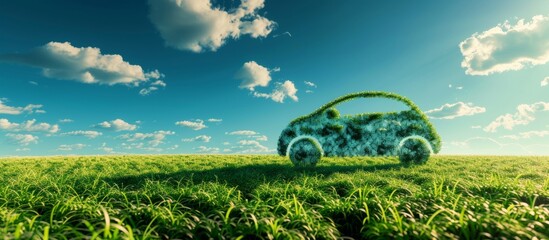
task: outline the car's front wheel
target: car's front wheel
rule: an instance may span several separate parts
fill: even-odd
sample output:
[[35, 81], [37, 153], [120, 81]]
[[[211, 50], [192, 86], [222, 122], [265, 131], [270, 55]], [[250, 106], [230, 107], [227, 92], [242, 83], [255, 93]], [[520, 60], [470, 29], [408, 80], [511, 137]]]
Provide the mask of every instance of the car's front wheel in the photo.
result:
[[423, 138], [410, 137], [410, 138], [404, 140], [399, 146], [398, 153], [400, 162], [404, 164], [421, 164], [426, 163], [430, 156], [431, 150], [429, 142]]
[[290, 142], [288, 153], [289, 157], [293, 164], [297, 167], [314, 167], [320, 160], [323, 154], [322, 148], [320, 144], [316, 138], [309, 136], [302, 136], [294, 139]]

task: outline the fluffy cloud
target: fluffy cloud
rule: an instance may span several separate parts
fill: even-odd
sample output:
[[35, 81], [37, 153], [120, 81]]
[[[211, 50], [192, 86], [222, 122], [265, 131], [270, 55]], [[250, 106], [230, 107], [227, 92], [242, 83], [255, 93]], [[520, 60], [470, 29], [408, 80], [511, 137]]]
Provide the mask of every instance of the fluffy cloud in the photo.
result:
[[198, 153], [219, 153], [220, 149], [221, 148], [212, 147], [200, 146], [196, 148], [193, 149], [197, 150]]
[[68, 145], [66, 144], [62, 144], [64, 145], [60, 145], [57, 149], [59, 151], [67, 151], [78, 150], [82, 149], [87, 146], [84, 144], [72, 144]]
[[268, 148], [269, 147], [264, 146], [260, 143], [258, 141], [252, 140], [242, 140], [237, 143], [241, 146], [238, 147], [240, 149], [240, 153], [266, 153], [274, 151]]
[[[264, 135], [260, 135], [260, 133], [254, 131], [248, 130], [238, 130], [240, 131], [227, 132], [224, 134], [230, 135], [243, 136], [248, 138], [252, 138], [256, 140], [257, 141], [268, 141], [268, 137]], [[225, 145], [229, 145], [228, 141], [223, 144]]]
[[116, 120], [109, 121], [105, 121], [96, 125], [96, 126], [101, 128], [113, 130], [118, 132], [119, 131], [134, 131], [137, 127], [138, 126], [128, 123], [121, 119], [114, 119]]
[[99, 48], [89, 47], [74, 47], [68, 42], [51, 42], [27, 53], [1, 55], [0, 59], [26, 64], [43, 69], [43, 73], [46, 77], [76, 81], [89, 84], [104, 84], [108, 85], [123, 84], [137, 86], [151, 79], [156, 79], [161, 76], [157, 70], [153, 72], [144, 72], [141, 66], [128, 63], [119, 54], [102, 54]]
[[9, 133], [5, 135], [5, 136], [9, 138], [9, 141], [19, 145], [22, 146], [27, 146], [30, 144], [34, 144], [38, 143], [39, 136], [34, 136], [30, 134], [15, 134]]
[[224, 121], [221, 119], [211, 118], [206, 121], [210, 122], [220, 122]]
[[453, 119], [458, 117], [475, 115], [476, 114], [483, 113], [487, 110], [483, 107], [475, 106], [471, 103], [458, 102], [451, 104], [445, 104], [438, 108], [433, 109], [425, 112], [429, 117], [437, 119]]
[[101, 132], [93, 131], [84, 131], [80, 130], [78, 131], [74, 131], [63, 133], [60, 135], [77, 136], [82, 136], [86, 137], [90, 139], [94, 139], [95, 138], [102, 135], [102, 133]]
[[241, 4], [238, 8], [227, 11], [212, 6], [210, 0], [149, 0], [150, 10], [150, 19], [160, 33], [168, 46], [183, 50], [189, 50], [195, 52], [200, 52], [206, 50], [215, 51], [224, 44], [227, 38], [237, 39], [242, 35], [249, 35], [254, 38], [265, 37], [271, 32], [275, 25], [275, 23], [257, 14], [258, 10], [264, 7], [264, 0], [242, 0]]
[[514, 70], [522, 70], [524, 67], [545, 64], [549, 61], [549, 47], [549, 17], [539, 15], [533, 17], [531, 21], [520, 20], [514, 25], [510, 24], [508, 21], [481, 33], [476, 33], [460, 43], [460, 49], [464, 58], [461, 64], [466, 69], [466, 73], [472, 75], [485, 75]]
[[210, 136], [204, 135], [200, 135], [198, 136], [197, 136], [193, 138], [182, 139], [183, 142], [193, 142], [197, 141], [204, 142], [210, 142], [210, 141], [212, 137]]
[[276, 83], [276, 86], [272, 93], [268, 94], [265, 93], [253, 92], [254, 96], [257, 97], [270, 99], [276, 102], [283, 103], [284, 101], [287, 97], [291, 99], [296, 102], [298, 101], [298, 97], [296, 95], [298, 90], [296, 88], [294, 84], [294, 83], [289, 80], [287, 80], [283, 83]]
[[548, 85], [549, 85], [549, 77], [544, 78], [541, 82], [541, 86], [544, 87]]
[[120, 136], [120, 138], [127, 140], [128, 142], [149, 140], [147, 142], [151, 145], [149, 146], [155, 147], [163, 143], [163, 141], [166, 137], [168, 135], [174, 135], [175, 133], [176, 132], [168, 131], [156, 131], [152, 133], [145, 133], [125, 134]]
[[0, 119], [0, 130], [3, 130], [17, 132], [23, 131], [30, 132], [39, 132], [56, 133], [60, 130], [58, 125], [57, 124], [53, 125], [46, 123], [36, 123], [35, 119], [24, 121], [26, 122], [20, 123], [12, 123], [8, 121], [10, 120], [4, 119]]
[[71, 119], [60, 119], [59, 122], [62, 123], [68, 123], [75, 122]]
[[258, 133], [254, 131], [248, 130], [238, 130], [240, 131], [235, 131], [226, 133], [226, 134], [231, 135], [237, 135], [244, 136], [257, 135]]
[[543, 102], [538, 102], [530, 105], [526, 104], [522, 104], [517, 107], [517, 112], [513, 114], [508, 114], [502, 115], [498, 117], [492, 122], [484, 128], [484, 131], [491, 132], [495, 132], [498, 128], [502, 127], [508, 130], [512, 130], [516, 125], [528, 125], [531, 121], [535, 120], [535, 116], [536, 112], [545, 111], [549, 111], [549, 103]]
[[180, 126], [187, 127], [194, 130], [200, 130], [207, 127], [204, 123], [204, 121], [199, 119], [198, 119], [194, 121], [186, 121], [188, 120], [183, 121], [179, 121], [175, 123], [176, 125]]
[[534, 137], [542, 137], [549, 136], [549, 131], [545, 131], [533, 131], [523, 132], [516, 135], [506, 135], [501, 138], [504, 138], [516, 140], [521, 139], [528, 139]]
[[45, 111], [39, 109], [43, 107], [42, 105], [30, 104], [24, 107], [14, 107], [5, 105], [3, 101], [0, 98], [0, 114], [4, 114], [17, 115], [24, 113], [45, 113]]
[[253, 96], [256, 97], [270, 99], [276, 102], [283, 103], [284, 99], [288, 97], [297, 102], [298, 98], [296, 95], [298, 91], [293, 82], [287, 79], [284, 83], [276, 83], [274, 88], [271, 93], [264, 93], [256, 91], [255, 87], [267, 87], [272, 79], [270, 75], [271, 72], [277, 72], [281, 70], [277, 68], [270, 70], [265, 67], [258, 64], [254, 61], [250, 61], [245, 63], [238, 73], [237, 72], [236, 78], [241, 79], [242, 81], [239, 87], [242, 88], [247, 89], [252, 92]]
[[242, 81], [239, 87], [242, 88], [249, 89], [250, 91], [254, 91], [255, 87], [259, 86], [263, 87], [267, 87], [272, 78], [271, 78], [269, 69], [256, 63], [255, 61], [250, 61], [245, 63], [236, 76], [237, 79], [241, 79]]

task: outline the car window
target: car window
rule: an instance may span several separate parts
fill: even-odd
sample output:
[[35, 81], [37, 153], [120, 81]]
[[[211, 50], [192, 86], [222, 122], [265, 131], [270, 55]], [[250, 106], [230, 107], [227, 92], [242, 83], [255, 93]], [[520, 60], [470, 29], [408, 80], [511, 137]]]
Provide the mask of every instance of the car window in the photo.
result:
[[377, 113], [398, 112], [408, 110], [411, 108], [404, 103], [397, 100], [392, 99], [380, 98], [357, 98], [352, 100], [338, 104], [334, 107], [339, 111], [341, 115], [352, 115], [375, 112]]

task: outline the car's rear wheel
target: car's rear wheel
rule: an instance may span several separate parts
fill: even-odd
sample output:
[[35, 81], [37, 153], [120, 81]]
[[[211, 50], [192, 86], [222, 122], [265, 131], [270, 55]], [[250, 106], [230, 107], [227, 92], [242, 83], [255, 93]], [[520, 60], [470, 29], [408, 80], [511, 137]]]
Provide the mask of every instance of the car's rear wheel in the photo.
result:
[[320, 144], [316, 138], [309, 136], [302, 136], [298, 137], [291, 141], [288, 152], [289, 157], [293, 164], [297, 167], [314, 167], [320, 160], [323, 154], [322, 148]]
[[428, 141], [422, 138], [417, 138], [411, 137], [404, 140], [399, 146], [398, 153], [400, 162], [404, 164], [421, 164], [426, 163], [430, 156], [431, 152], [430, 143], [429, 145]]

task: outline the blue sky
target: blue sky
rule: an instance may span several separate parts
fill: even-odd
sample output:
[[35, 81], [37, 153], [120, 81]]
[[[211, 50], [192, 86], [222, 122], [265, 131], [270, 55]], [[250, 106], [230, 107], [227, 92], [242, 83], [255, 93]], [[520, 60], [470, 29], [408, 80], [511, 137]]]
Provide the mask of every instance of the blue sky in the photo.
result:
[[[371, 90], [391, 91], [408, 97], [427, 113], [443, 139], [443, 154], [484, 154], [549, 155], [549, 2], [540, 0], [510, 1], [341, 1], [206, 0], [94, 1], [23, 1], [0, 2], [0, 156], [92, 154], [259, 153], [273, 154], [280, 131], [294, 118], [311, 112], [330, 100], [348, 93]], [[340, 112], [349, 114], [373, 111], [392, 111], [404, 107], [395, 103], [378, 100], [358, 100], [341, 106]]]

